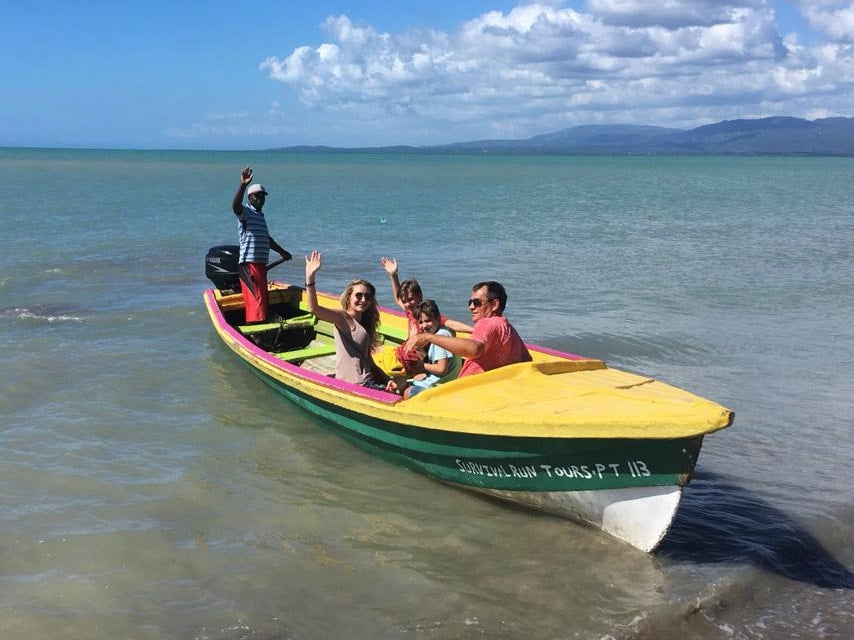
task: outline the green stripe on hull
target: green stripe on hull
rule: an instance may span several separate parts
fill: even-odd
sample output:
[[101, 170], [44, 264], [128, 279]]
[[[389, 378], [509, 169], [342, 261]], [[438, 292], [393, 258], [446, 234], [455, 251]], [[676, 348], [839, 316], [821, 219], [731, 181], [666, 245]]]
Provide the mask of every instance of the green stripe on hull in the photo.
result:
[[472, 487], [518, 491], [578, 491], [666, 485], [685, 485], [689, 480], [699, 454], [702, 437], [673, 440], [577, 439], [519, 438], [470, 434], [413, 427], [375, 419], [296, 391], [250, 366], [251, 370], [268, 385], [300, 407], [332, 424], [338, 433], [359, 446], [387, 460], [444, 481]]

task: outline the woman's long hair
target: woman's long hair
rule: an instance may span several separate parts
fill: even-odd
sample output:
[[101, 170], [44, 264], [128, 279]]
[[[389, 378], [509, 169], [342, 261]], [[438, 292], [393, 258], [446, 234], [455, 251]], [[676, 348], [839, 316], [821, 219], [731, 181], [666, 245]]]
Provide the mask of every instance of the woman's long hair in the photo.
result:
[[367, 288], [371, 295], [371, 304], [365, 309], [360, 320], [360, 324], [364, 327], [370, 337], [371, 343], [374, 347], [379, 346], [377, 329], [379, 324], [380, 316], [377, 305], [376, 296], [376, 290], [373, 284], [363, 279], [355, 279], [350, 282], [342, 293], [339, 299], [342, 307], [345, 311], [349, 311], [351, 295], [355, 286], [361, 285]]

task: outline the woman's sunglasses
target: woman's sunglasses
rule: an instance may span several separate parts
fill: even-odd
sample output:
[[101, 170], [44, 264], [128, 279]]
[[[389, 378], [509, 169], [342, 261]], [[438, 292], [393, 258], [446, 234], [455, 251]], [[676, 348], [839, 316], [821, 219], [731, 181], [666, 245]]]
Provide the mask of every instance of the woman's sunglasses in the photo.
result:
[[366, 301], [370, 301], [373, 297], [371, 293], [369, 292], [355, 292], [354, 294], [357, 300], [360, 301], [364, 300]]

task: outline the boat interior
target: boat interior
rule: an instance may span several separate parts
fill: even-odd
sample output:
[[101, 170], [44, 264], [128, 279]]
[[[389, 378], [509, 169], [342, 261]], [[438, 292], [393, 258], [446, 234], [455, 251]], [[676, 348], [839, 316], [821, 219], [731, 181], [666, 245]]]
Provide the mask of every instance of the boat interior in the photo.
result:
[[[334, 372], [335, 362], [334, 332], [332, 323], [321, 320], [307, 311], [302, 299], [302, 290], [297, 288], [270, 289], [270, 321], [263, 323], [246, 324], [241, 293], [218, 295], [225, 320], [260, 348], [287, 362], [326, 373]], [[381, 343], [396, 347], [406, 339], [406, 331], [382, 323], [378, 329]]]

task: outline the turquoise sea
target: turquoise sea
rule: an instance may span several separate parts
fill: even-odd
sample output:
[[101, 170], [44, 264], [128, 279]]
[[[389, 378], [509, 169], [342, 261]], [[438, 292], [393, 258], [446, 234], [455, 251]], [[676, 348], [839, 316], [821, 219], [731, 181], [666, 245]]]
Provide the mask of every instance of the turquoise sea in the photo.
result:
[[[0, 583], [0, 638], [43, 640], [401, 639], [794, 640], [852, 637], [854, 609], [854, 158], [756, 157], [563, 157], [242, 153], [0, 149]], [[236, 241], [236, 224], [229, 205], [242, 167], [250, 163], [270, 193], [265, 209], [274, 238], [299, 257], [317, 247], [325, 253], [319, 288], [337, 292], [351, 277], [366, 277], [379, 285], [381, 303], [392, 302], [380, 256], [397, 256], [403, 277], [416, 276], [446, 314], [463, 320], [472, 282], [499, 279], [509, 290], [508, 315], [525, 339], [654, 376], [718, 401], [737, 412], [734, 426], [707, 438], [673, 530], [658, 554], [647, 555], [590, 528], [482, 499], [381, 461], [346, 442], [262, 384], [216, 339], [202, 306], [207, 247]], [[303, 282], [300, 260], [272, 271], [278, 279]]]

